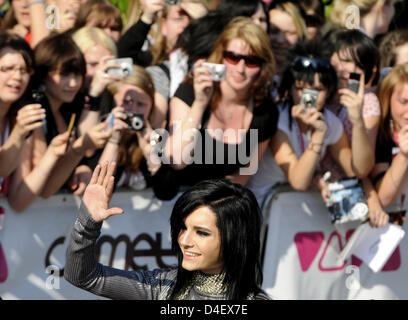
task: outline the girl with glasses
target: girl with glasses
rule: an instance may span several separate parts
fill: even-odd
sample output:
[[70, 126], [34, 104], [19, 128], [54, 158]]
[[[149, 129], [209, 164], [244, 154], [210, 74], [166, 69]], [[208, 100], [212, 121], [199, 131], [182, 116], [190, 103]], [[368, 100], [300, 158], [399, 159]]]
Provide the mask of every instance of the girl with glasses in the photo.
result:
[[[170, 137], [166, 149], [173, 167], [178, 170], [179, 180], [182, 185], [191, 185], [203, 179], [226, 177], [244, 185], [252, 173], [241, 174], [241, 169], [250, 167], [257, 164], [267, 146], [269, 139], [276, 130], [277, 112], [273, 103], [266, 95], [268, 88], [268, 81], [274, 73], [274, 59], [268, 43], [266, 33], [246, 17], [237, 17], [230, 22], [218, 38], [213, 51], [208, 60], [198, 59], [193, 66], [192, 78], [181, 85], [170, 102]], [[210, 71], [204, 62], [222, 64], [225, 68], [225, 78], [214, 80]], [[252, 159], [244, 161], [238, 158], [237, 148], [243, 148]], [[257, 130], [256, 141], [251, 140], [251, 128]], [[193, 147], [192, 157], [180, 157]], [[187, 139], [191, 133], [198, 139]], [[200, 136], [203, 142], [197, 142]]]
[[24, 94], [29, 84], [33, 70], [34, 58], [32, 50], [24, 39], [16, 35], [3, 32], [0, 36], [0, 196], [7, 194], [10, 180], [9, 176], [17, 167], [22, 153], [24, 141], [31, 131], [41, 127], [45, 116], [44, 110], [38, 106], [33, 104], [18, 108], [18, 102]]

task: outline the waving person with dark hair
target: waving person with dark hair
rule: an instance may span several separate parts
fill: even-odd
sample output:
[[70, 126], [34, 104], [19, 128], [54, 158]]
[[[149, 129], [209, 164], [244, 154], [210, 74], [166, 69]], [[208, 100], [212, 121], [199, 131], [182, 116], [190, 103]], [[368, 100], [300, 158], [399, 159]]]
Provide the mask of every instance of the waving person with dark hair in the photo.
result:
[[115, 169], [115, 163], [105, 163], [102, 167], [98, 165], [86, 190], [71, 237], [71, 241], [67, 251], [67, 261], [64, 273], [65, 279], [75, 285], [98, 295], [114, 299], [164, 300], [169, 299], [195, 300], [224, 299], [238, 300], [251, 299], [268, 299], [267, 295], [260, 289], [262, 284], [262, 272], [260, 262], [260, 232], [262, 217], [255, 198], [248, 189], [223, 179], [203, 181], [188, 190], [176, 201], [170, 218], [171, 228], [172, 247], [178, 258], [178, 267], [165, 270], [161, 269], [150, 271], [124, 271], [101, 265], [96, 261], [94, 253], [95, 246], [103, 221], [111, 216], [123, 213], [123, 209], [116, 207], [112, 208], [108, 207], [114, 184], [113, 173]]

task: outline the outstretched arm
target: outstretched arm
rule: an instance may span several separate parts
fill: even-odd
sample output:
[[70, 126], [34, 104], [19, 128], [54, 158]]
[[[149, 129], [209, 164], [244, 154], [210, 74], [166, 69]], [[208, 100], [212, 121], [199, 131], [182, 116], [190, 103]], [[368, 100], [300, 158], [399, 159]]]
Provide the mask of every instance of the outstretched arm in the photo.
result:
[[161, 298], [166, 294], [166, 287], [159, 283], [170, 283], [165, 279], [169, 274], [163, 270], [149, 271], [126, 271], [104, 266], [95, 259], [95, 249], [96, 241], [99, 236], [103, 221], [113, 215], [124, 213], [122, 209], [117, 207], [108, 208], [113, 191], [115, 163], [97, 165], [94, 171], [90, 182], [85, 191], [76, 222], [72, 231], [71, 238], [66, 255], [66, 263], [64, 271], [64, 278], [74, 285], [98, 295], [114, 299], [128, 299], [149, 300]]

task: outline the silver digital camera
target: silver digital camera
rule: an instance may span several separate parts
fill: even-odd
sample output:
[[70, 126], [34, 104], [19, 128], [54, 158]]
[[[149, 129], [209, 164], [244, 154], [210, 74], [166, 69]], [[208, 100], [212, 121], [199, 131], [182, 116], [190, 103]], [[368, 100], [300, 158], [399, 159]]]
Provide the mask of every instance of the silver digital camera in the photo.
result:
[[117, 68], [110, 68], [107, 70], [107, 74], [110, 74], [118, 76], [122, 78], [124, 78], [133, 75], [133, 59], [131, 58], [121, 58], [117, 59], [113, 59], [108, 61], [117, 64], [121, 66]]
[[307, 109], [316, 107], [317, 100], [319, 91], [317, 90], [312, 89], [304, 88], [302, 92], [301, 100], [300, 101], [300, 105], [302, 105], [306, 107]]
[[225, 79], [225, 65], [223, 64], [218, 64], [205, 62], [201, 65], [206, 68], [210, 71], [213, 81], [221, 81]]

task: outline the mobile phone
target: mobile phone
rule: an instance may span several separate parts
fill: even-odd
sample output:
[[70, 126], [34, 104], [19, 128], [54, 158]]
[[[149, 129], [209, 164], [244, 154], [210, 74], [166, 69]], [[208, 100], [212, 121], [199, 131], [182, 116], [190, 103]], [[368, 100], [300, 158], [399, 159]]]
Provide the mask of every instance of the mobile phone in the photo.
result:
[[112, 68], [107, 69], [107, 74], [110, 74], [118, 76], [122, 78], [124, 78], [133, 75], [133, 59], [129, 57], [125, 58], [114, 59], [108, 60], [108, 62], [112, 62], [118, 65], [120, 65], [120, 67]]
[[359, 89], [360, 83], [361, 74], [351, 72], [353, 73], [350, 73], [349, 79], [347, 83], [347, 88], [351, 90], [356, 93], [358, 93]]
[[316, 107], [317, 100], [319, 92], [318, 90], [304, 88], [302, 92], [301, 100], [300, 101], [300, 105], [302, 105], [306, 107], [307, 109]]

